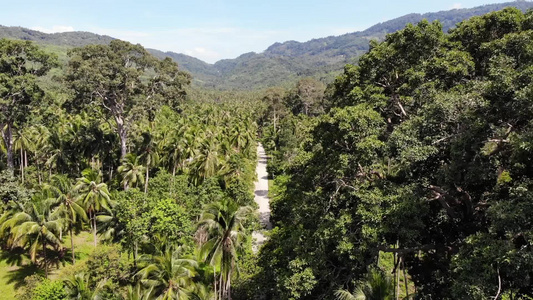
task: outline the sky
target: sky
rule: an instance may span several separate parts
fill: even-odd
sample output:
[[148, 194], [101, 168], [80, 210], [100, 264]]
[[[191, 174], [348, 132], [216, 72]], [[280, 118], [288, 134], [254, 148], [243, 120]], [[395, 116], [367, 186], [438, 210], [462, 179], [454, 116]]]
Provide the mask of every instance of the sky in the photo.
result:
[[294, 40], [302, 42], [317, 38], [363, 30], [377, 23], [386, 21], [410, 13], [422, 13], [461, 8], [467, 8], [506, 1], [474, 0], [456, 0], [448, 1], [429, 0], [405, 1], [383, 0], [366, 1], [356, 0], [271, 0], [267, 1], [245, 0], [169, 0], [152, 0], [148, 1], [130, 0], [106, 0], [66, 1], [52, 0], [40, 1], [26, 0], [20, 1], [0, 0], [0, 25], [9, 26], [21, 26], [45, 32], [86, 31], [107, 35], [160, 50], [187, 54], [210, 63], [223, 59], [232, 58], [248, 52], [262, 52], [273, 43]]

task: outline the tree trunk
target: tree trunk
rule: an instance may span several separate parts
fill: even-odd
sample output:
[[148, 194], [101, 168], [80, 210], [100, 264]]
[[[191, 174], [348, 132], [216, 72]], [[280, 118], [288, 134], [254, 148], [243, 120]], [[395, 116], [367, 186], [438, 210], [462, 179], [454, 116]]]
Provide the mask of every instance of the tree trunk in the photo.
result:
[[223, 298], [223, 283], [222, 268], [221, 269], [219, 281], [219, 299], [222, 300]]
[[92, 215], [93, 221], [93, 229], [94, 243], [94, 247], [97, 247], [97, 234], [96, 221], [95, 214], [93, 211]]
[[406, 296], [405, 299], [409, 299], [408, 281], [408, 279], [406, 273], [405, 266], [405, 262], [403, 258], [401, 262], [402, 264], [403, 275], [404, 279], [405, 289]]
[[147, 163], [146, 168], [146, 173], [145, 180], [144, 193], [146, 194], [148, 189], [149, 173], [149, 166]]
[[13, 171], [14, 167], [13, 154], [13, 145], [12, 128], [12, 124], [8, 122], [6, 125], [6, 129], [4, 131], [2, 128], [2, 137], [6, 146], [7, 158], [7, 166], [9, 170]]
[[28, 163], [27, 152], [28, 151], [24, 150], [24, 167], [26, 168], [28, 167]]
[[216, 272], [215, 266], [213, 266], [214, 278], [214, 291], [215, 299], [213, 300], [217, 300], [217, 287]]
[[39, 164], [37, 164], [38, 176], [38, 181], [40, 186], [42, 183], [42, 179], [41, 170], [39, 166]]
[[70, 230], [71, 245], [72, 259], [74, 265], [75, 263], [75, 256], [74, 247], [73, 234], [72, 225], [71, 223]]
[[273, 122], [274, 136], [276, 133], [276, 111], [274, 108], [274, 118]]
[[137, 267], [137, 263], [138, 249], [138, 241], [135, 241], [134, 244], [133, 258], [134, 260], [134, 267]]
[[117, 129], [121, 145], [121, 160], [124, 159], [127, 153], [127, 131], [124, 125], [124, 121], [122, 116], [118, 115], [115, 115], [115, 119], [117, 124]]
[[20, 162], [21, 178], [23, 184], [24, 182], [24, 158], [23, 154], [24, 152], [21, 146], [20, 153]]
[[229, 271], [228, 276], [226, 284], [226, 291], [227, 299], [230, 300], [231, 300], [231, 269], [230, 272]]
[[45, 270], [45, 278], [48, 278], [48, 269], [46, 253], [46, 243], [44, 237], [45, 236], [42, 236], [43, 252], [43, 259]]
[[399, 273], [398, 269], [400, 266], [401, 262], [401, 258], [397, 253], [396, 256], [398, 256], [397, 262], [396, 266], [397, 265], [395, 272], [395, 276], [396, 288], [395, 286], [396, 292], [395, 291], [396, 296], [395, 299], [398, 300], [400, 296], [400, 286], [399, 277], [400, 273]]

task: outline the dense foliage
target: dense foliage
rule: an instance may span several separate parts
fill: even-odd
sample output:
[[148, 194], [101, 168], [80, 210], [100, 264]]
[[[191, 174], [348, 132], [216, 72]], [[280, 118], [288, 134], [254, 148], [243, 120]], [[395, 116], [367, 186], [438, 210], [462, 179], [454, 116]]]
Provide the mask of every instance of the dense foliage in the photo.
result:
[[[253, 101], [247, 96], [231, 100], [212, 101], [208, 93], [195, 92], [195, 102], [186, 93], [191, 78], [169, 59], [159, 60], [149, 54], [143, 47], [116, 40], [106, 45], [91, 45], [71, 50], [65, 65], [58, 63], [58, 58], [29, 42], [2, 39], [0, 43], [0, 121], [3, 139], [0, 168], [0, 243], [2, 260], [20, 265], [20, 270], [36, 267], [17, 297], [27, 299], [185, 299], [189, 297], [226, 299], [231, 297], [232, 280], [238, 280], [240, 267], [246, 265], [251, 252], [251, 231], [255, 225], [252, 188], [255, 177], [256, 149], [255, 135], [257, 128]], [[83, 256], [77, 250], [84, 232], [90, 233], [93, 251]], [[52, 273], [54, 280], [38, 277], [42, 269], [46, 278]], [[58, 76], [46, 78], [47, 72], [54, 72]], [[228, 252], [227, 243], [234, 245]]]
[[361, 57], [357, 66], [349, 65], [328, 89], [320, 105], [327, 113], [315, 117], [289, 112], [290, 108], [285, 105], [284, 115], [271, 116], [282, 110], [272, 100], [264, 132], [265, 144], [274, 157], [269, 168], [276, 175], [274, 199], [271, 204], [275, 228], [258, 258], [262, 269], [255, 278], [269, 299], [332, 299], [352, 296], [356, 299], [379, 299], [354, 297], [363, 286], [371, 286], [365, 274], [381, 266], [380, 253], [394, 253], [393, 275], [398, 286], [400, 273], [406, 285], [400, 295], [424, 299], [525, 299], [533, 295], [532, 206], [532, 158], [533, 44], [533, 11], [525, 14], [516, 9], [506, 9], [462, 22], [448, 34], [443, 34], [441, 23], [424, 21], [387, 36], [382, 43], [372, 42], [370, 51]]
[[[0, 40], [0, 121], [2, 136], [0, 159], [0, 262], [13, 268], [7, 276], [17, 284], [19, 299], [458, 299], [530, 299], [533, 295], [533, 228], [530, 217], [533, 212], [533, 13], [510, 8], [458, 23], [457, 27], [444, 34], [442, 23], [425, 20], [370, 43], [370, 50], [328, 86], [308, 76], [290, 85], [253, 92], [214, 92], [190, 88], [191, 77], [169, 59], [157, 59], [141, 46], [117, 40], [70, 50], [60, 57], [27, 41]], [[268, 170], [272, 180], [271, 201], [273, 228], [257, 254], [252, 251], [252, 231], [259, 229], [252, 192], [257, 160], [257, 133], [269, 155]]]

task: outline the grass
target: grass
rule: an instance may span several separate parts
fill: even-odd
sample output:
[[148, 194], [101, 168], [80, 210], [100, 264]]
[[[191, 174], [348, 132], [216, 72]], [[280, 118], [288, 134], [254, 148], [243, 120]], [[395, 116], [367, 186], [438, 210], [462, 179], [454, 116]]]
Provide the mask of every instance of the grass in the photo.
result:
[[[24, 279], [28, 276], [36, 274], [40, 274], [44, 276], [44, 272], [25, 257], [23, 255], [11, 256], [4, 252], [0, 251], [1, 260], [0, 261], [0, 300], [5, 299], [16, 299], [17, 290], [24, 285]], [[76, 265], [82, 264], [87, 259], [94, 249], [92, 235], [88, 232], [81, 232], [74, 236], [74, 240], [76, 260]], [[61, 277], [61, 271], [68, 267], [72, 266], [71, 262], [63, 264], [55, 265], [50, 266], [49, 279], [56, 279]], [[70, 250], [70, 238], [67, 234], [64, 238], [63, 246]], [[67, 255], [71, 255], [69, 250]]]
[[271, 200], [273, 195], [273, 193], [272, 195], [273, 189], [274, 180], [272, 179], [268, 179], [268, 196]]
[[[394, 280], [394, 274], [392, 274], [394, 270], [394, 253], [387, 253], [379, 251], [379, 268], [383, 270], [387, 275], [391, 276], [391, 280], [395, 281]], [[406, 296], [405, 287], [405, 282], [403, 274], [403, 270], [398, 266], [397, 272], [399, 272], [399, 298], [403, 300]], [[409, 275], [407, 273], [407, 282], [409, 294], [410, 294], [410, 299], [414, 295], [415, 291], [414, 283], [412, 281]]]

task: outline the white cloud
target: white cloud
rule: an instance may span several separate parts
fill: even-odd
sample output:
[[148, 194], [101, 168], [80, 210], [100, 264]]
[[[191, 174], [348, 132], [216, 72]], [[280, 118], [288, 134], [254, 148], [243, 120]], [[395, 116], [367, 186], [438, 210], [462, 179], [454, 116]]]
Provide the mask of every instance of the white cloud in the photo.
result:
[[184, 51], [184, 54], [195, 57], [202, 57], [204, 61], [208, 61], [213, 62], [218, 60], [222, 57], [221, 56], [218, 52], [201, 47], [197, 47], [193, 49], [188, 49]]
[[55, 33], [66, 32], [75, 31], [74, 27], [70, 26], [58, 25], [54, 25], [50, 28], [42, 27], [38, 26], [36, 27], [32, 27], [29, 29], [40, 31], [46, 33]]
[[460, 3], [454, 3], [451, 8], [452, 9], [459, 9], [463, 8], [463, 5]]

